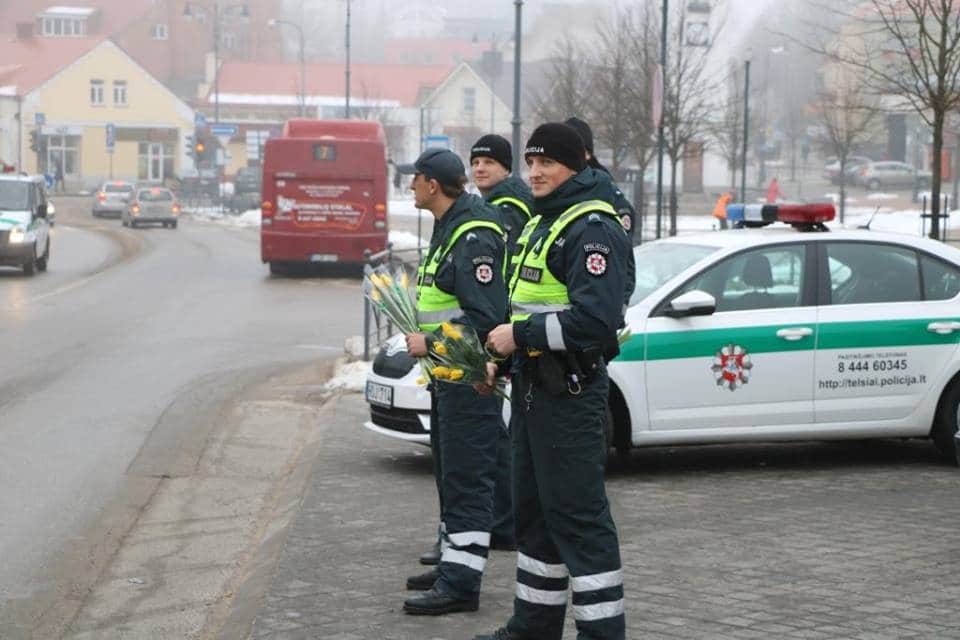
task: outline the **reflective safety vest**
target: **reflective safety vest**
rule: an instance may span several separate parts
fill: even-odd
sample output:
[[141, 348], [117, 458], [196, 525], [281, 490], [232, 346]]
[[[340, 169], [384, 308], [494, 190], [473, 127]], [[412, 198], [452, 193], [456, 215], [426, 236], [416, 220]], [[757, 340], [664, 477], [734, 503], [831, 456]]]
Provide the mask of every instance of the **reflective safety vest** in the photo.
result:
[[455, 295], [444, 291], [436, 286], [435, 278], [437, 270], [461, 236], [474, 229], [485, 228], [494, 230], [499, 236], [503, 237], [503, 229], [495, 222], [484, 220], [467, 220], [458, 226], [445, 244], [437, 247], [422, 261], [418, 269], [417, 290], [417, 313], [419, 328], [423, 331], [434, 331], [444, 322], [462, 316], [463, 312]]
[[[528, 223], [532, 216], [531, 212], [526, 203], [519, 199], [511, 196], [502, 196], [491, 201], [490, 204], [498, 206], [502, 204], [511, 204], [518, 208], [526, 217]], [[512, 274], [515, 270], [516, 265], [519, 261], [520, 255], [522, 252], [522, 245], [518, 242], [514, 252], [509, 256], [509, 260], [504, 260], [504, 277], [506, 278], [508, 274]], [[509, 263], [509, 272], [507, 266]]]
[[614, 208], [607, 202], [600, 200], [589, 200], [575, 205], [564, 211], [551, 225], [547, 233], [531, 247], [526, 247], [541, 218], [537, 215], [527, 223], [517, 243], [525, 246], [510, 282], [510, 294], [511, 322], [527, 319], [532, 313], [551, 313], [565, 310], [570, 308], [567, 286], [556, 278], [550, 271], [547, 265], [547, 257], [549, 250], [563, 231], [579, 218], [589, 213], [601, 213], [609, 216], [620, 226], [620, 220]]

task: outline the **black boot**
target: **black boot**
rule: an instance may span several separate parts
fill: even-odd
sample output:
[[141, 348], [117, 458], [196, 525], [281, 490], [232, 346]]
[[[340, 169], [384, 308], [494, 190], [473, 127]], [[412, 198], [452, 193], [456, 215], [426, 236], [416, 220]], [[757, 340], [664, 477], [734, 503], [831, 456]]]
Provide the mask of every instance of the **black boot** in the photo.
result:
[[439, 539], [433, 546], [432, 548], [420, 556], [419, 562], [424, 565], [435, 565], [439, 564], [441, 556], [441, 547]]
[[474, 640], [525, 640], [520, 636], [508, 631], [505, 627], [501, 627], [491, 634], [478, 635], [474, 637]]
[[408, 599], [404, 603], [403, 610], [409, 615], [441, 615], [449, 613], [469, 611], [476, 611], [478, 607], [479, 596], [466, 599], [461, 599], [442, 593], [431, 587], [431, 589]]
[[408, 577], [406, 581], [406, 587], [408, 590], [423, 591], [427, 591], [431, 589], [439, 577], [439, 572], [436, 567], [424, 573]]

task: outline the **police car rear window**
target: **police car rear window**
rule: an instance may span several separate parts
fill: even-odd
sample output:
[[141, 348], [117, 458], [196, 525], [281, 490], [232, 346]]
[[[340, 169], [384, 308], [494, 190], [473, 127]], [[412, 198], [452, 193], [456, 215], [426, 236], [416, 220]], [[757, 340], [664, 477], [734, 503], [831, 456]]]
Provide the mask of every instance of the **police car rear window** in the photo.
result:
[[110, 193], [131, 193], [133, 190], [133, 186], [129, 185], [119, 184], [121, 185], [113, 184], [106, 184], [104, 191]]
[[162, 189], [141, 190], [138, 197], [141, 202], [158, 202], [173, 201], [173, 196], [170, 191]]

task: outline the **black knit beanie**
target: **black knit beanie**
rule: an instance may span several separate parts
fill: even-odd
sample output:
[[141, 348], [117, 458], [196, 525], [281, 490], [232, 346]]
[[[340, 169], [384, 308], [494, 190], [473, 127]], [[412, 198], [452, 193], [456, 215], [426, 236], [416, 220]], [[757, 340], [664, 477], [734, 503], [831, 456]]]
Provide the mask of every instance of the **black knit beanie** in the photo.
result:
[[575, 130], [579, 134], [583, 141], [586, 150], [592, 155], [594, 155], [593, 136], [591, 128], [586, 122], [576, 117], [569, 117], [564, 123]]
[[471, 149], [470, 158], [471, 164], [475, 157], [488, 157], [499, 163], [509, 171], [512, 171], [512, 151], [510, 143], [504, 137], [494, 134], [488, 134], [483, 136], [476, 141]]
[[527, 142], [524, 154], [525, 160], [532, 156], [539, 155], [554, 159], [574, 171], [579, 172], [586, 167], [584, 144], [582, 138], [574, 129], [563, 123], [545, 123], [536, 128]]

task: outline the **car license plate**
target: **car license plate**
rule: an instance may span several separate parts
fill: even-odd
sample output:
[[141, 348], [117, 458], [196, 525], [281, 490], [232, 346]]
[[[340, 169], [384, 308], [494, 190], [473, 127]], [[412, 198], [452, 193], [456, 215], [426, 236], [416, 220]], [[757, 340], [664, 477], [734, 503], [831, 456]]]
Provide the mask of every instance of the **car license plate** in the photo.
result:
[[369, 381], [366, 384], [366, 398], [369, 403], [383, 406], [388, 408], [392, 408], [392, 396], [393, 388], [389, 386]]
[[311, 254], [310, 259], [311, 262], [337, 262], [339, 257], [335, 254]]

